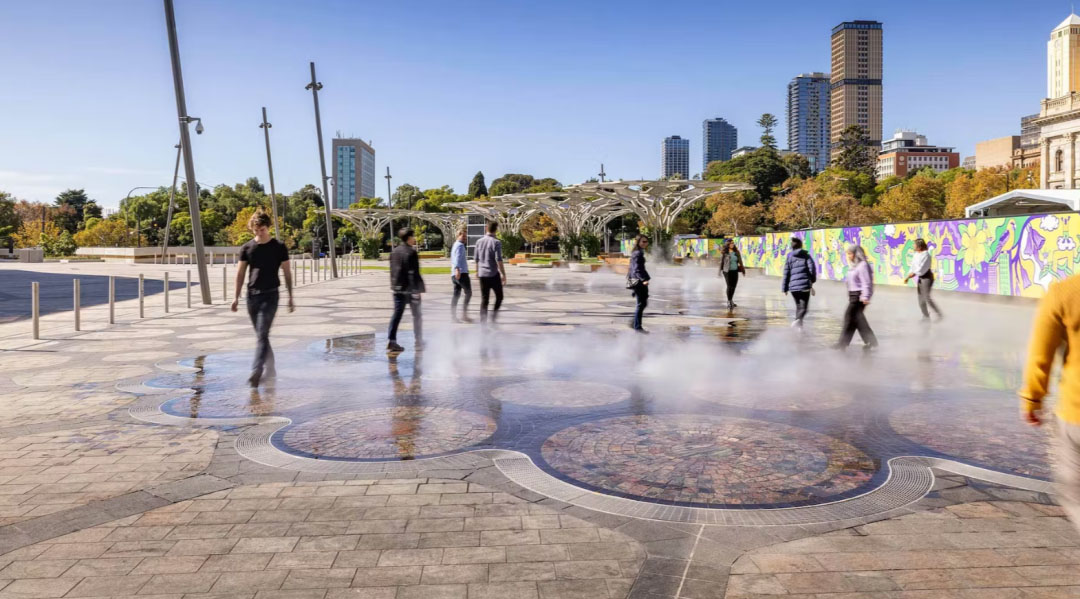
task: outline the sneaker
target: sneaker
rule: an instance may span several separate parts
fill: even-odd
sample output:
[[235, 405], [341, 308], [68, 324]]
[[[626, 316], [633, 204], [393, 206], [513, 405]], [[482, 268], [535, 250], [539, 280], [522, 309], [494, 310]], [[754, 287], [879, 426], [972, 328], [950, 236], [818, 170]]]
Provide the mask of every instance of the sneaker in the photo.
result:
[[636, 333], [643, 334], [649, 334], [649, 331], [643, 328], [635, 328], [637, 329], [633, 329]]
[[424, 350], [426, 345], [425, 343], [421, 341], [417, 341], [414, 345], [414, 350], [415, 352], [419, 352]]
[[452, 322], [455, 323], [459, 324], [463, 322], [463, 321], [456, 316], [454, 315], [452, 315]]
[[465, 315], [463, 315], [460, 320], [460, 322], [466, 323], [470, 324], [476, 322], [471, 318]]
[[404, 347], [401, 346], [394, 341], [390, 341], [387, 346], [387, 353], [399, 353], [404, 351]]
[[800, 321], [796, 319], [797, 320], [793, 320], [790, 326], [793, 328], [801, 328], [802, 324]]
[[248, 382], [251, 388], [257, 388], [260, 382], [262, 373], [257, 371], [251, 374], [248, 380]]

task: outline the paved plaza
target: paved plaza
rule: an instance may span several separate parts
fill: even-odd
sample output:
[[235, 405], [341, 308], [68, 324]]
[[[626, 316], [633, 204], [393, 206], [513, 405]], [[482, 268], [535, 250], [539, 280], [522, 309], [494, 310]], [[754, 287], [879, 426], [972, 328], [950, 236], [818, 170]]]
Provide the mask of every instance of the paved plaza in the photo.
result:
[[[745, 277], [729, 312], [715, 270], [690, 266], [655, 269], [645, 336], [628, 330], [633, 303], [619, 275], [510, 267], [506, 302], [495, 327], [451, 323], [449, 275], [428, 275], [424, 305], [426, 348], [415, 352], [408, 317], [402, 322], [404, 353], [387, 357], [385, 328], [393, 306], [385, 270], [299, 286], [296, 313], [279, 312], [272, 332], [278, 375], [255, 391], [246, 382], [254, 338], [245, 312], [231, 313], [220, 294], [233, 266], [209, 269], [214, 306], [186, 308], [184, 289], [173, 288], [167, 315], [159, 282], [139, 318], [136, 300], [122, 298], [111, 326], [103, 303], [84, 306], [79, 333], [58, 294], [34, 341], [26, 318], [0, 323], [0, 597], [593, 598], [1080, 598], [1080, 537], [1053, 501], [1047, 456], [1050, 430], [1021, 424], [1015, 395], [1034, 303], [939, 293], [945, 320], [921, 324], [913, 289], [880, 288], [866, 314], [882, 343], [875, 352], [832, 350], [847, 297], [841, 284], [819, 284], [804, 331], [789, 327], [794, 309], [774, 278]], [[71, 276], [185, 280], [186, 266], [99, 264], [0, 265], [4, 293], [18, 298], [30, 280], [70, 282]]]

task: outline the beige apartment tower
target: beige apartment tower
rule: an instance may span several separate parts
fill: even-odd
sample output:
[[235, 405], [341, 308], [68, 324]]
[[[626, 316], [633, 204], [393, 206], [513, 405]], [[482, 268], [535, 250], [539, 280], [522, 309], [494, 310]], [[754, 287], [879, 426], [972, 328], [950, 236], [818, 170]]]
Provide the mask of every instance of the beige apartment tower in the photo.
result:
[[830, 128], [831, 154], [834, 159], [839, 150], [838, 141], [843, 130], [850, 125], [858, 125], [865, 128], [876, 153], [882, 142], [882, 82], [883, 60], [882, 23], [875, 21], [852, 21], [842, 23], [833, 28], [831, 40], [831, 65], [830, 100], [831, 117]]

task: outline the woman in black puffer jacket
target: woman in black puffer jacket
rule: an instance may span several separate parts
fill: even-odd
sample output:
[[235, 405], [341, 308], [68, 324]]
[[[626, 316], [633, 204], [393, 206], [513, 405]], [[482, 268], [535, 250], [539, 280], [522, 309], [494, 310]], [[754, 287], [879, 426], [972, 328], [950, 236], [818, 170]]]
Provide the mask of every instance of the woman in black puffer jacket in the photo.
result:
[[782, 280], [782, 291], [786, 294], [790, 291], [796, 305], [796, 316], [792, 326], [802, 328], [813, 286], [816, 281], [816, 265], [811, 255], [805, 250], [801, 239], [794, 236], [791, 240], [791, 249], [786, 260]]
[[648, 304], [648, 285], [650, 277], [645, 267], [645, 253], [649, 244], [649, 238], [641, 234], [635, 241], [634, 249], [630, 256], [627, 278], [627, 288], [631, 289], [633, 295], [636, 299], [636, 309], [631, 328], [639, 332], [646, 332], [642, 325], [643, 313]]

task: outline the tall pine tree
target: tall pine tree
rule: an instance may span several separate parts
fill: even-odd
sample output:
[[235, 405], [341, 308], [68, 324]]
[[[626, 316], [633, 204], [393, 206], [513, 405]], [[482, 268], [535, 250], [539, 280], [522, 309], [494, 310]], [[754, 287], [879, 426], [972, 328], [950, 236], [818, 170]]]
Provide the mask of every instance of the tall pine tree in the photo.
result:
[[478, 171], [469, 185], [467, 196], [474, 198], [488, 195], [488, 191], [482, 171]]

